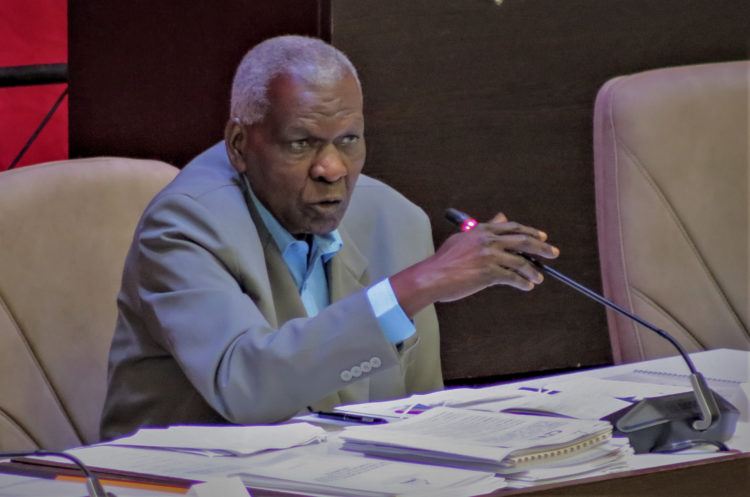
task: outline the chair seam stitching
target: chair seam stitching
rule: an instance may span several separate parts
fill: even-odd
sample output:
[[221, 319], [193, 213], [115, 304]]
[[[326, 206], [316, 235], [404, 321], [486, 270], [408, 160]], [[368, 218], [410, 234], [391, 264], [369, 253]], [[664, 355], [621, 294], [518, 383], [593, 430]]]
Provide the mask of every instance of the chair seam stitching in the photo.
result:
[[[614, 166], [615, 197], [616, 203], [615, 209], [617, 222], [619, 253], [620, 262], [623, 268], [623, 277], [625, 288], [625, 293], [630, 309], [634, 308], [631, 294], [628, 289], [631, 287], [627, 261], [625, 255], [624, 239], [622, 227], [620, 177], [619, 172], [621, 168], [620, 157], [615, 149], [613, 158]], [[609, 110], [608, 114], [614, 148], [621, 143], [615, 123], [614, 114], [615, 100], [617, 96], [613, 86], [611, 90], [612, 97], [609, 101]], [[632, 328], [635, 341], [641, 358], [645, 358], [645, 347], [641, 339], [634, 322], [628, 323]]]
[[704, 349], [707, 348], [704, 342], [699, 339], [695, 334], [678, 319], [660, 305], [639, 289], [633, 286], [633, 294], [645, 302], [650, 305], [664, 317], [680, 328], [690, 338], [700, 347]]
[[0, 306], [6, 313], [17, 335], [28, 355], [30, 359], [36, 367], [43, 381], [52, 397], [79, 440], [83, 439], [68, 410], [62, 402], [57, 392], [49, 379], [49, 374], [39, 361], [33, 348], [22, 331], [15, 316], [7, 304], [5, 299], [0, 294]]
[[[686, 230], [681, 220], [674, 210], [663, 191], [648, 171], [640, 159], [627, 145], [621, 138], [617, 137], [617, 141], [625, 153], [657, 195], [662, 204], [665, 206], [670, 217], [678, 229], [693, 255], [709, 280], [712, 286], [719, 296], [738, 327], [744, 331], [747, 336], [750, 336], [750, 331], [744, 326], [732, 304], [729, 301], [725, 292], [719, 283], [714, 274], [707, 265], [704, 258], [699, 250]], [[618, 188], [618, 198], [619, 196], [619, 186]]]
[[39, 441], [14, 417], [4, 408], [0, 407], [0, 418], [4, 419], [8, 421], [10, 426], [14, 428], [25, 438], [38, 447], [41, 447]]

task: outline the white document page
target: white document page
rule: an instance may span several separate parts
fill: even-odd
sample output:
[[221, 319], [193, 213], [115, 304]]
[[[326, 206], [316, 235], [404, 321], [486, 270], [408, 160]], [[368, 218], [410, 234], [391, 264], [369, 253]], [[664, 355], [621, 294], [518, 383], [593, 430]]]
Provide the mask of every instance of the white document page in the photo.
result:
[[526, 393], [514, 387], [505, 387], [473, 388], [451, 388], [424, 394], [416, 394], [406, 398], [389, 401], [374, 402], [337, 406], [334, 410], [339, 412], [374, 416], [392, 420], [408, 418], [412, 415], [420, 413], [427, 409], [438, 406], [465, 407], [493, 401], [522, 397]]
[[597, 398], [604, 397], [638, 400], [648, 397], [660, 396], [689, 391], [691, 386], [681, 386], [657, 384], [580, 376], [574, 377], [552, 377], [533, 383], [530, 387], [536, 386], [543, 391], [557, 391], [570, 394], [579, 394], [593, 396]]
[[108, 442], [106, 445], [135, 446], [133, 447], [184, 450], [205, 454], [248, 455], [267, 450], [287, 448], [326, 441], [326, 432], [322, 428], [306, 423], [290, 423], [281, 425], [243, 426], [195, 426], [181, 425], [164, 428], [142, 428], [133, 435]]
[[[617, 397], [634, 397], [638, 387], [642, 393], [669, 392], [673, 393], [682, 390], [676, 387], [665, 387], [653, 388], [632, 382], [627, 385], [622, 385], [617, 382], [593, 378], [561, 379], [552, 378], [523, 385], [500, 385], [481, 388], [470, 388], [450, 389], [426, 394], [414, 395], [406, 399], [391, 401], [346, 405], [337, 407], [336, 411], [375, 416], [390, 420], [403, 419], [437, 406], [461, 407], [469, 409], [494, 412], [541, 413], [555, 414], [580, 419], [599, 419], [632, 404]], [[309, 416], [306, 420], [314, 421]]]
[[565, 416], [573, 418], [596, 420], [633, 404], [604, 394], [590, 393], [583, 391], [569, 391], [564, 389], [553, 393], [528, 393], [522, 397], [506, 400], [477, 404], [470, 407], [470, 409], [494, 412], [502, 412], [551, 414]]

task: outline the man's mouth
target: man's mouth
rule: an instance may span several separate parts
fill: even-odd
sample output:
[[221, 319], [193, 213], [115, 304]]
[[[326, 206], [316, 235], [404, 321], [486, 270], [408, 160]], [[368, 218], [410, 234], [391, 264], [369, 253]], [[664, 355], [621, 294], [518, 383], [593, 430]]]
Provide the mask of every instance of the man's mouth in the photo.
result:
[[318, 210], [327, 211], [334, 210], [338, 208], [342, 202], [342, 199], [326, 199], [322, 200], [312, 203], [311, 205]]

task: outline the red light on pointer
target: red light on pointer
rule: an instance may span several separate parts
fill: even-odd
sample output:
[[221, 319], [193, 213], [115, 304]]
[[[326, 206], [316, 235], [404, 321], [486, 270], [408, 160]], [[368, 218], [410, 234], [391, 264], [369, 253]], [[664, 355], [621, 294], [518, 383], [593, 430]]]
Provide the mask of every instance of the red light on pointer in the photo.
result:
[[460, 230], [464, 231], [469, 231], [476, 227], [478, 223], [474, 218], [467, 218], [462, 222]]
[[461, 230], [465, 232], [473, 229], [479, 224], [476, 220], [465, 213], [453, 208], [447, 208], [445, 214], [446, 218], [455, 225], [460, 227]]

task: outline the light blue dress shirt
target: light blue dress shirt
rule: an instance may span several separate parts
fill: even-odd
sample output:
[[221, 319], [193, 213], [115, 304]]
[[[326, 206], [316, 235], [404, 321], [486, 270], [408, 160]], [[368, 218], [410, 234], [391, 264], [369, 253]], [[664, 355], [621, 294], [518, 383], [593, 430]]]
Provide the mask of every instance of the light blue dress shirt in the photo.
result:
[[[330, 298], [325, 270], [325, 265], [344, 245], [337, 229], [325, 235], [313, 235], [310, 245], [305, 241], [294, 238], [258, 200], [248, 186], [251, 198], [260, 216], [275, 242], [295, 282], [308, 315], [311, 317], [330, 304]], [[372, 286], [365, 292], [382, 331], [391, 343], [398, 344], [413, 335], [417, 329], [399, 305], [388, 279], [386, 278]]]

